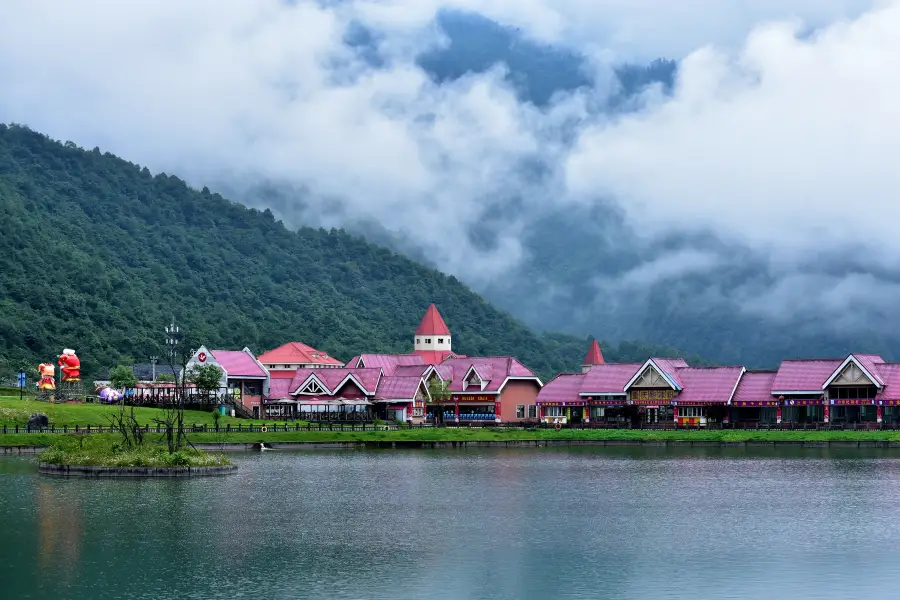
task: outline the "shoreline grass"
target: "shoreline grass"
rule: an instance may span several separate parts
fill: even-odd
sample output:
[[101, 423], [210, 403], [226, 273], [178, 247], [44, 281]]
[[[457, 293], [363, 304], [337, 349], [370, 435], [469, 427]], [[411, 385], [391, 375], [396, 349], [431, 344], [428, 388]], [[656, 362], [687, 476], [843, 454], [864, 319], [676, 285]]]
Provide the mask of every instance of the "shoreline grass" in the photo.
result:
[[[891, 442], [900, 443], [900, 431], [793, 431], [739, 430], [566, 430], [539, 429], [531, 430], [446, 428], [448, 429], [420, 429], [384, 431], [307, 431], [190, 433], [187, 439], [196, 444], [211, 444], [279, 442], [340, 443], [369, 442], [451, 442], [558, 441], [582, 441], [705, 442], [740, 443], [745, 442]], [[60, 438], [84, 438], [113, 439], [118, 437], [113, 434], [75, 434], [22, 433], [18, 434], [0, 434], [0, 446], [50, 446]], [[146, 443], [157, 444], [162, 438], [162, 434], [148, 433]]]

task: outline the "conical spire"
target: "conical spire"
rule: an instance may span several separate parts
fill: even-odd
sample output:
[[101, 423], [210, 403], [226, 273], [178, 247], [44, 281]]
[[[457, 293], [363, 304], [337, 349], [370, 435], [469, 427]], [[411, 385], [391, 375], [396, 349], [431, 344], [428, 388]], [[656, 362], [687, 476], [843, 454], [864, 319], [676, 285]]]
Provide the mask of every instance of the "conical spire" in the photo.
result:
[[585, 367], [602, 364], [605, 363], [598, 341], [594, 339], [591, 344], [590, 348], [585, 358], [583, 365]]
[[433, 303], [428, 308], [423, 318], [415, 332], [415, 335], [440, 335], [449, 336], [450, 332], [439, 312]]

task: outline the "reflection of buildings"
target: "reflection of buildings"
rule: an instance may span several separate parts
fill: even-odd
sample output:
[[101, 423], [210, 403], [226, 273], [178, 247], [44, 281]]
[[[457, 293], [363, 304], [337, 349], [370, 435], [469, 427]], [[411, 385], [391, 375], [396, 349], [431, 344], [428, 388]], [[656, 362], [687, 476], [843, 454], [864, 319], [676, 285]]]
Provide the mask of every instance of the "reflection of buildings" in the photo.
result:
[[69, 575], [80, 558], [80, 548], [83, 535], [83, 517], [81, 504], [71, 496], [66, 496], [64, 500], [58, 493], [60, 487], [47, 483], [39, 483], [37, 493], [37, 527], [39, 538], [38, 561], [41, 569], [51, 569], [56, 573], [62, 572]]

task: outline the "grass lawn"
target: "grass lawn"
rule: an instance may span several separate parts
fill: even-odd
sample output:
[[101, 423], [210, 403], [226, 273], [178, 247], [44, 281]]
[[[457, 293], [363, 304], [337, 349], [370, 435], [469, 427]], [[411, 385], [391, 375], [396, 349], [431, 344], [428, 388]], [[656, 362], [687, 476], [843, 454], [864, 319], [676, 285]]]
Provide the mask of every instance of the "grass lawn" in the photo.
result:
[[[386, 431], [323, 431], [228, 433], [189, 433], [189, 439], [196, 443], [251, 443], [263, 441], [270, 442], [364, 442], [368, 441], [389, 442], [393, 441], [421, 442], [436, 441], [451, 442], [484, 441], [589, 440], [622, 441], [632, 440], [653, 441], [705, 441], [714, 442], [777, 441], [810, 442], [841, 441], [887, 441], [900, 442], [900, 431], [752, 431], [690, 430], [668, 431], [636, 430], [514, 430], [483, 428], [447, 428]], [[62, 434], [0, 434], [0, 445], [48, 445]], [[160, 434], [148, 434], [148, 440], [156, 440]]]
[[[116, 406], [92, 403], [76, 404], [52, 404], [26, 397], [23, 401], [18, 397], [0, 396], [0, 429], [3, 425], [12, 426], [24, 426], [33, 413], [45, 413], [54, 426], [61, 427], [65, 425], [82, 427], [91, 426], [110, 426], [107, 416], [116, 411]], [[213, 412], [191, 410], [185, 412], [185, 425], [214, 425]], [[135, 407], [135, 413], [138, 420], [142, 425], [154, 425], [154, 417], [161, 418], [163, 411], [155, 408]], [[246, 425], [251, 423], [259, 424], [264, 422], [223, 416], [219, 419], [221, 425], [242, 423]]]

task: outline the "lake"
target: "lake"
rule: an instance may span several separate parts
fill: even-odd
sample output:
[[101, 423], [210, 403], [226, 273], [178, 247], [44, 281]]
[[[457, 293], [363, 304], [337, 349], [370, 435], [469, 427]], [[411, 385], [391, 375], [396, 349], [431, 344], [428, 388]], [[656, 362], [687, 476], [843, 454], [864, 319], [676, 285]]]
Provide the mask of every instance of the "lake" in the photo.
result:
[[35, 458], [0, 458], [0, 598], [185, 599], [220, 598], [434, 599], [759, 598], [767, 599], [896, 598], [900, 557], [900, 452], [889, 450], [596, 448], [528, 449], [280, 451], [234, 455], [240, 471], [231, 477], [187, 480], [65, 480], [37, 476]]

